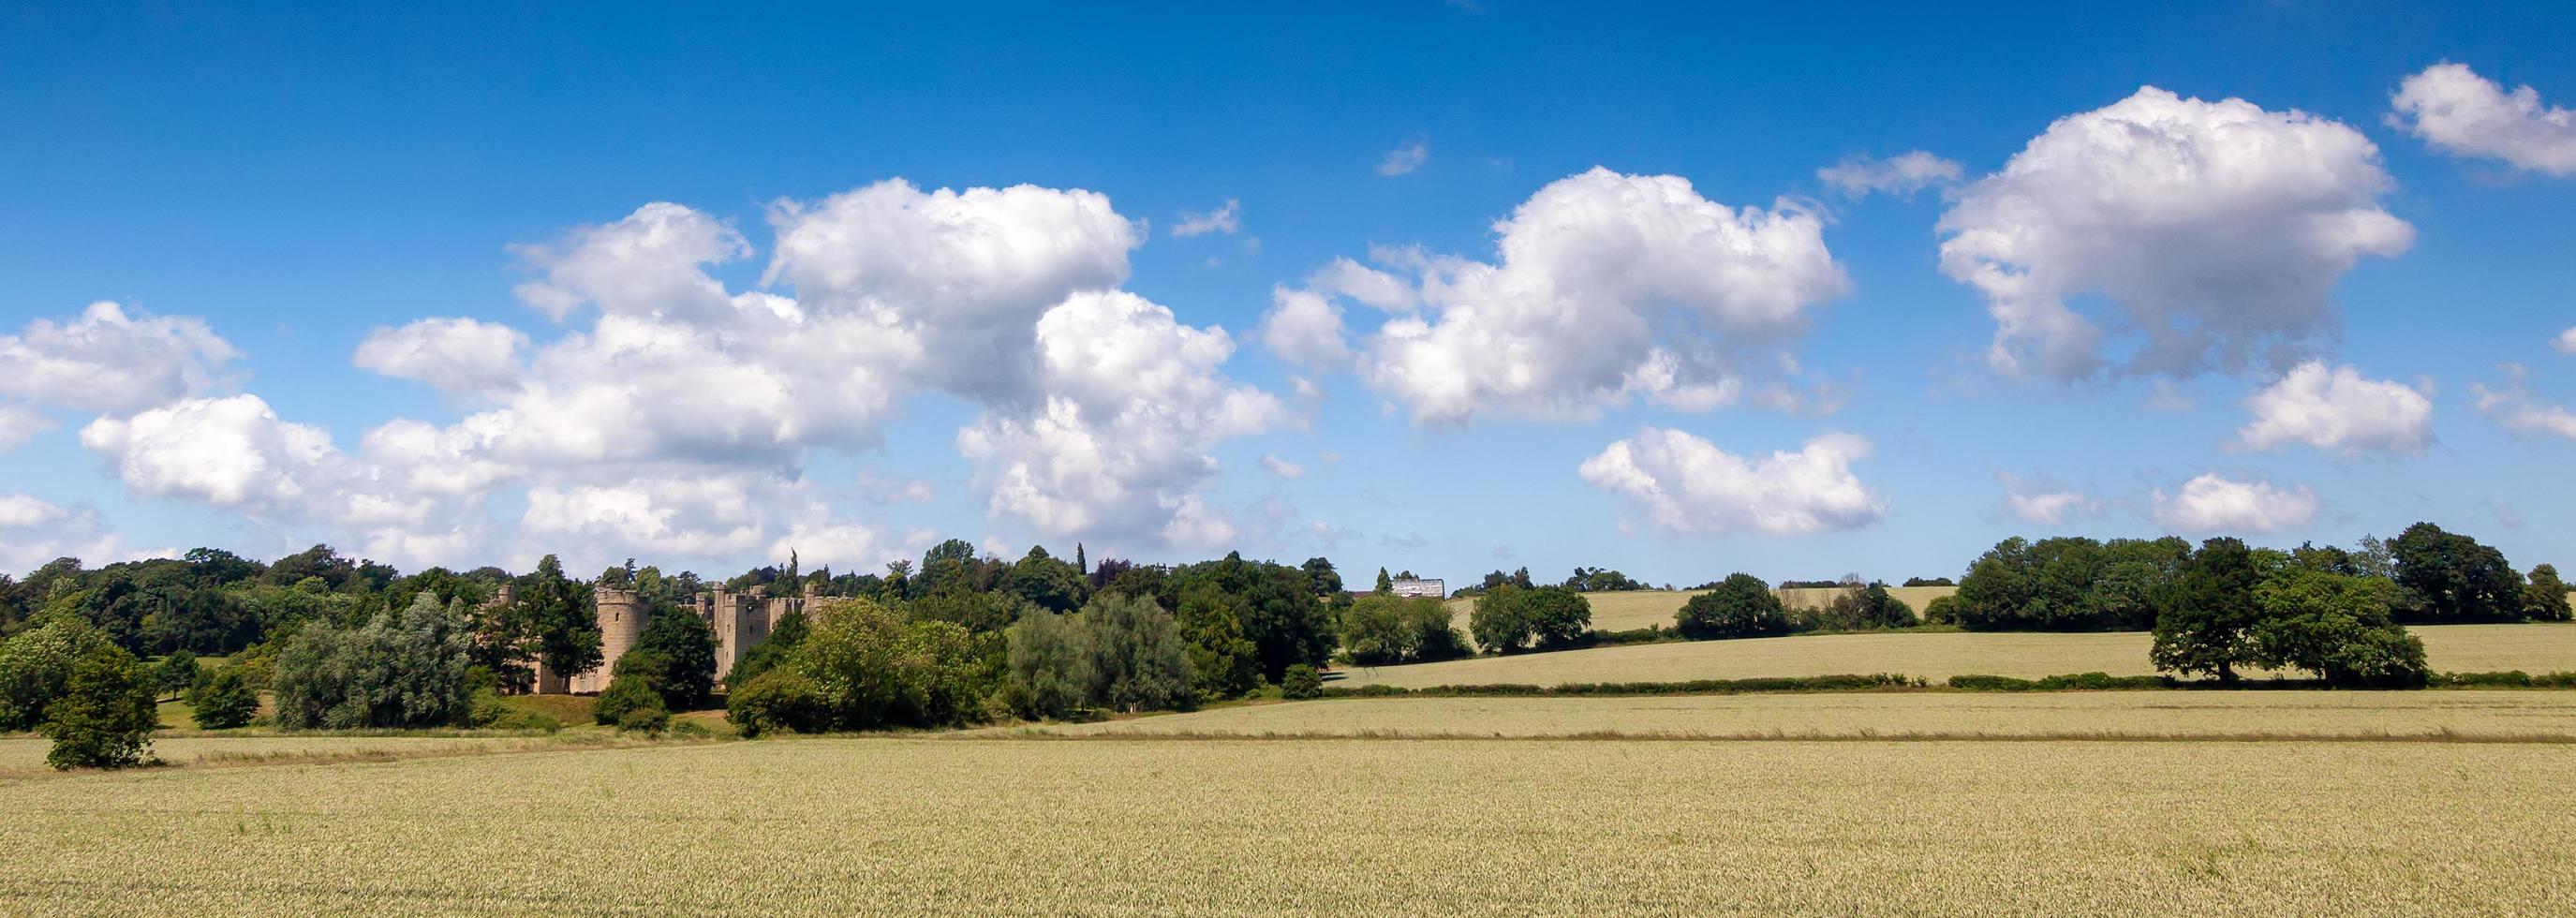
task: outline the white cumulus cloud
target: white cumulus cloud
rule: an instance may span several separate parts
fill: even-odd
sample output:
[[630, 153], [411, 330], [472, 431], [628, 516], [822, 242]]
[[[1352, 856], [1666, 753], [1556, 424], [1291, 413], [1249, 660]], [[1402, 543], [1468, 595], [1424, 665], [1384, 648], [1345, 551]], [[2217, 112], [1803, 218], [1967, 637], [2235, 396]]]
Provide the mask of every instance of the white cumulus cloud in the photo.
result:
[[1625, 496], [1641, 509], [1654, 529], [1717, 536], [1746, 532], [1786, 535], [1850, 529], [1873, 523], [1885, 514], [1886, 498], [1860, 481], [1849, 466], [1869, 453], [1868, 441], [1852, 434], [1831, 434], [1811, 439], [1799, 450], [1750, 459], [1727, 453], [1707, 440], [1679, 430], [1645, 427], [1634, 437], [1614, 442], [1579, 466], [1580, 478], [1594, 487]]
[[466, 318], [426, 318], [396, 328], [378, 327], [363, 340], [352, 356], [354, 365], [383, 375], [420, 381], [442, 391], [461, 393], [504, 393], [516, 387], [522, 375], [521, 353], [529, 345], [529, 336], [505, 325]]
[[197, 317], [130, 315], [118, 303], [103, 301], [89, 304], [78, 318], [64, 323], [38, 317], [14, 335], [0, 334], [0, 396], [14, 396], [64, 408], [98, 413], [127, 414], [220, 387], [222, 369], [239, 353]]
[[2238, 432], [2238, 445], [2251, 450], [2269, 450], [2292, 442], [2332, 451], [2376, 450], [2405, 453], [2420, 452], [2431, 439], [2432, 402], [2425, 393], [2396, 382], [2367, 380], [2352, 366], [2329, 368], [2321, 361], [2310, 361], [2293, 368], [2278, 381], [2248, 398], [2244, 405], [2255, 419]]
[[55, 428], [58, 424], [43, 413], [31, 407], [0, 402], [0, 453], [10, 452], [37, 436]]
[[[1988, 360], [2003, 371], [2072, 380], [2092, 376], [2109, 366], [2121, 372], [2189, 375], [2212, 367], [2287, 366], [2308, 342], [2336, 328], [2329, 290], [2362, 256], [2395, 256], [2412, 245], [2413, 229], [2377, 203], [2393, 186], [2371, 141], [2347, 125], [2297, 111], [2271, 112], [2239, 98], [2210, 102], [2148, 87], [2108, 107], [2059, 119], [2000, 170], [1963, 188], [1939, 223], [1943, 272], [1980, 290], [1998, 327]], [[2070, 300], [2098, 294], [2120, 312], [2112, 327], [2136, 328], [2146, 339], [2115, 365], [2103, 323], [2078, 312]]]
[[1393, 313], [1354, 349], [1358, 372], [1370, 385], [1411, 410], [1419, 424], [1461, 424], [1486, 414], [1577, 421], [1637, 394], [1692, 411], [1731, 403], [1745, 394], [1745, 360], [1803, 331], [1809, 310], [1847, 291], [1850, 283], [1822, 241], [1822, 217], [1790, 203], [1736, 209], [1703, 198], [1682, 177], [1623, 175], [1599, 168], [1546, 185], [1496, 226], [1498, 258], [1490, 263], [1405, 249], [1380, 249], [1373, 257], [1410, 278], [1339, 261], [1275, 299], [1264, 337], [1285, 357], [1320, 362], [1338, 354], [1341, 315], [1327, 298], [1346, 297]]
[[2561, 177], [2576, 174], [2576, 110], [2544, 105], [2535, 89], [2526, 85], [2509, 91], [2461, 63], [2439, 63], [2405, 79], [2393, 96], [2389, 125], [2406, 130], [2427, 142], [2456, 155], [2497, 159], [2522, 169]]
[[2303, 524], [2314, 518], [2321, 506], [2313, 493], [2305, 486], [2283, 489], [2263, 480], [2237, 481], [2210, 471], [2188, 480], [2171, 496], [2161, 489], [2154, 492], [2154, 517], [2157, 523], [2179, 532], [2265, 534]]

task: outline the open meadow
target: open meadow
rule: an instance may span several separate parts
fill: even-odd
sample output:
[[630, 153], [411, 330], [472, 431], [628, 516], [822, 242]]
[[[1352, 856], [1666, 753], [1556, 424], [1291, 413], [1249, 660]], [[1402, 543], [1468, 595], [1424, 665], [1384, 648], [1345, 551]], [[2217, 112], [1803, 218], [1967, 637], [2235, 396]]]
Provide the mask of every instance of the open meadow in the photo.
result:
[[2576, 909], [2576, 875], [2532, 859], [2576, 820], [2576, 746], [2445, 742], [2109, 742], [1008, 739], [920, 737], [820, 738], [312, 765], [177, 769], [0, 779], [0, 830], [15, 842], [0, 866], [0, 913], [882, 913], [1211, 914], [1710, 913], [2565, 914]]
[[[2152, 636], [2145, 632], [2031, 633], [1895, 632], [1641, 644], [1396, 666], [1348, 668], [1326, 685], [1423, 687], [1466, 684], [1661, 681], [1888, 672], [1938, 681], [1954, 675], [1983, 674], [2034, 678], [2048, 675], [2097, 671], [2120, 675], [2152, 675], [2148, 652]], [[2437, 671], [2479, 672], [2513, 670], [2544, 672], [2576, 669], [2576, 623], [2417, 626], [2407, 629], [2424, 641], [2430, 666]]]

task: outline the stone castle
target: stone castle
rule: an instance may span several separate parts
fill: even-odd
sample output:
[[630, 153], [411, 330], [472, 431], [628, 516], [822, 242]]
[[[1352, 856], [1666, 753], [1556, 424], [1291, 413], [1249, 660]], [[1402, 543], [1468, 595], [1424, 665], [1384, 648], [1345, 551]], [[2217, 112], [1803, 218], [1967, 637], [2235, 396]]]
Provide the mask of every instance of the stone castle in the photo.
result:
[[[767, 639], [777, 622], [792, 612], [802, 612], [821, 597], [810, 583], [800, 597], [767, 597], [719, 588], [698, 593], [683, 607], [711, 624], [717, 647], [715, 678], [721, 686], [733, 668], [752, 647]], [[636, 591], [601, 587], [595, 589], [596, 618], [602, 637], [602, 664], [595, 669], [566, 676], [538, 664], [532, 690], [539, 694], [596, 694], [606, 690], [618, 659], [639, 641], [647, 622], [648, 608]], [[506, 590], [501, 601], [509, 601]]]

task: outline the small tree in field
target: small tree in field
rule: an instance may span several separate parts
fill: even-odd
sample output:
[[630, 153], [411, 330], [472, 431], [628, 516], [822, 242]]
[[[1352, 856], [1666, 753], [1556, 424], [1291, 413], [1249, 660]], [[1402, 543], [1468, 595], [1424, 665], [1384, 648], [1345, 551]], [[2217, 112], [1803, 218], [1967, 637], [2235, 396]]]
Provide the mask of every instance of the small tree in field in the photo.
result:
[[101, 643], [80, 656], [74, 663], [64, 695], [49, 706], [41, 732], [54, 741], [45, 761], [58, 771], [76, 768], [122, 768], [142, 764], [150, 745], [149, 732], [159, 726], [154, 689], [132, 656], [113, 644]]
[[158, 694], [175, 698], [192, 686], [200, 675], [200, 667], [194, 654], [183, 648], [174, 651], [152, 670], [153, 682]]
[[2571, 606], [2568, 596], [2568, 588], [2553, 565], [2544, 563], [2534, 567], [2528, 576], [2528, 584], [2524, 589], [2523, 612], [2525, 617], [2539, 621], [2568, 621], [2571, 617]]
[[237, 669], [227, 667], [209, 679], [204, 686], [193, 691], [190, 699], [194, 708], [193, 720], [200, 729], [212, 730], [237, 728], [248, 725], [255, 715], [258, 703], [257, 698]]
[[1282, 697], [1288, 700], [1304, 700], [1322, 697], [1320, 674], [1311, 666], [1306, 664], [1294, 664], [1288, 668], [1281, 683]]
[[2248, 639], [2261, 614], [2255, 591], [2265, 578], [2253, 552], [2241, 540], [2230, 537], [2209, 539], [2186, 561], [2155, 624], [2151, 658], [2157, 669], [2185, 674], [2207, 674], [2229, 683], [2236, 681], [2236, 667], [2254, 662], [2254, 649]]
[[1783, 606], [1766, 581], [1741, 572], [1730, 575], [1710, 591], [1691, 597], [1676, 614], [1676, 625], [1681, 634], [1694, 640], [1756, 636], [1785, 633], [1790, 627]]

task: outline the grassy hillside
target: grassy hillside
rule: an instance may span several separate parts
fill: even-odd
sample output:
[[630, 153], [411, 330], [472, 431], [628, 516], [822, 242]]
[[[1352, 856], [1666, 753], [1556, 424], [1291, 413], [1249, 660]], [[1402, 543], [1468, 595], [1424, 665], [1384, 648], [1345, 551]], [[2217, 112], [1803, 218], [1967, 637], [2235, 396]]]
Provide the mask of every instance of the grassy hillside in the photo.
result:
[[38, 841], [0, 859], [0, 895], [12, 913], [513, 914], [1453, 914], [2554, 914], [2570, 902], [2564, 872], [2535, 867], [2532, 852], [2576, 822], [2566, 746], [2447, 742], [1692, 742], [826, 738], [342, 764], [190, 769], [0, 781], [0, 833]]
[[[1335, 685], [1387, 684], [1414, 687], [1448, 684], [1648, 681], [1887, 672], [1936, 679], [1974, 673], [2027, 677], [2094, 671], [2124, 674], [2152, 674], [2147, 651], [2152, 638], [2145, 632], [2083, 633], [1921, 633], [1889, 632], [1637, 645], [1349, 670]], [[2432, 668], [2448, 671], [2522, 670], [2536, 672], [2576, 669], [2576, 624], [2425, 625], [2409, 629], [2424, 640]]]

